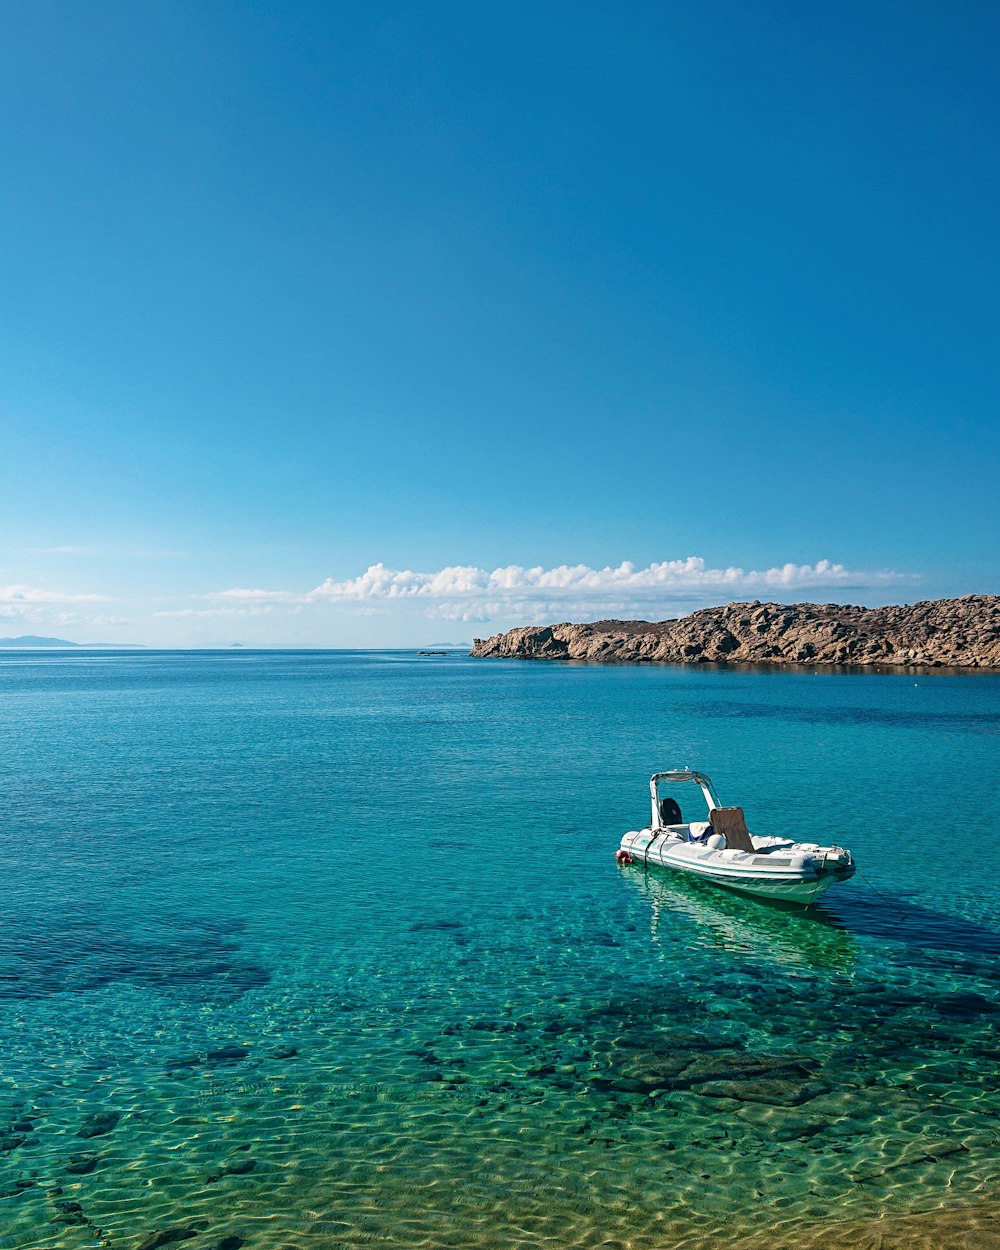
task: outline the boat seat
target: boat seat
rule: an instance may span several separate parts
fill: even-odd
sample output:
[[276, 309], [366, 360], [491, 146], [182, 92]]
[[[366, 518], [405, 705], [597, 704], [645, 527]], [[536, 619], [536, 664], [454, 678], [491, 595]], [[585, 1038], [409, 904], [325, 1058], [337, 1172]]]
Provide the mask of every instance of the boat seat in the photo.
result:
[[678, 825], [683, 823], [683, 819], [681, 811], [678, 804], [673, 798], [665, 797], [659, 801], [659, 814], [661, 826], [665, 826]]
[[720, 834], [725, 838], [727, 848], [754, 853], [755, 849], [745, 822], [744, 810], [738, 806], [727, 808], [715, 808], [710, 811], [709, 816], [713, 832]]

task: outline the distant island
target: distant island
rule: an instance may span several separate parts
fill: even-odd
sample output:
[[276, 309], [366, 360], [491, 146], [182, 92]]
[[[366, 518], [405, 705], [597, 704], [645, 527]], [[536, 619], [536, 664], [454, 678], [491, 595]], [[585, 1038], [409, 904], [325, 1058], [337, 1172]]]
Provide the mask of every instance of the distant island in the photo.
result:
[[0, 637], [0, 647], [33, 649], [38, 648], [76, 648], [81, 644], [56, 638], [28, 635], [14, 637]]
[[793, 665], [925, 666], [1000, 669], [1000, 596], [970, 595], [873, 609], [848, 605], [803, 603], [788, 605], [753, 601], [699, 610], [686, 617], [657, 622], [608, 620], [587, 624], [562, 623], [541, 627], [518, 627], [485, 640], [475, 639], [470, 654], [477, 657], [568, 660], [582, 660], [606, 663], [755, 663]]
[[0, 637], [0, 648], [29, 649], [57, 648], [90, 649], [114, 648], [121, 649], [141, 649], [140, 644], [96, 643], [87, 643], [83, 644], [52, 637], [25, 635], [16, 637]]

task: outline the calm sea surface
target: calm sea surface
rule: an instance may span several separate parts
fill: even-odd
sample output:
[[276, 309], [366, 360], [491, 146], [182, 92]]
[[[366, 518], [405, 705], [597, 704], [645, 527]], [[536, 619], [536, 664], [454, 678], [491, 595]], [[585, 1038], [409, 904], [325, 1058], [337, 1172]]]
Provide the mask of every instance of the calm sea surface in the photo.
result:
[[[562, 666], [381, 653], [54, 653], [0, 655], [0, 1249], [185, 1246], [189, 1250], [344, 1250], [356, 1247], [605, 1247], [611, 1250], [873, 1244], [888, 1229], [906, 1245], [985, 1247], [1000, 1185], [1000, 677]], [[621, 832], [647, 823], [649, 773], [686, 764], [710, 772], [724, 802], [744, 805], [751, 829], [849, 845], [878, 894], [859, 875], [805, 915], [614, 863]]]

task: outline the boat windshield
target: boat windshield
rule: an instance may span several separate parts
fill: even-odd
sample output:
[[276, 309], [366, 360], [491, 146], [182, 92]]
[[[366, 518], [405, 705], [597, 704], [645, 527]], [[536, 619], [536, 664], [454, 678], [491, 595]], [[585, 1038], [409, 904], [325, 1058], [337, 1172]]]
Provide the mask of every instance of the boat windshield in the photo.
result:
[[[708, 812], [720, 805], [709, 778], [705, 775], [684, 769], [656, 774], [651, 778], [652, 815], [653, 826], [661, 828], [686, 823], [677, 794], [683, 788], [685, 805], [690, 809], [693, 797], [692, 784], [700, 789]], [[704, 815], [698, 815], [694, 819], [705, 819]], [[693, 818], [689, 809], [688, 820]]]

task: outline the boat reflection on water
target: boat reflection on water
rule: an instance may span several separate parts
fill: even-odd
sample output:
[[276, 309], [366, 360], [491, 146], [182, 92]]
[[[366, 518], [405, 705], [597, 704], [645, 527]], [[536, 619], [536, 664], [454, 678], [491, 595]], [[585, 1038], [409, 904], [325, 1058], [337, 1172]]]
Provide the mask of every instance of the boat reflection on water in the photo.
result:
[[864, 946], [871, 949], [874, 940], [883, 966], [904, 969], [909, 976], [922, 971], [975, 979], [993, 993], [1000, 993], [1000, 931], [959, 914], [929, 908], [907, 894], [886, 895], [869, 890], [844, 891], [834, 899], [823, 899], [806, 911], [792, 904], [743, 897], [685, 877], [633, 864], [619, 869], [623, 879], [645, 897], [651, 908], [650, 931], [653, 942], [672, 954], [677, 944], [691, 946], [690, 925], [696, 928], [695, 946], [724, 950], [747, 964], [772, 964], [791, 970], [813, 968], [850, 976]]
[[806, 912], [795, 904], [762, 901], [719, 890], [701, 882], [632, 865], [620, 868], [622, 878], [647, 899], [651, 909], [650, 934], [653, 941], [674, 949], [680, 939], [678, 930], [691, 923], [698, 929], [697, 945], [712, 946], [755, 963], [770, 962], [792, 969], [817, 968], [849, 974], [853, 969], [858, 946], [852, 933], [844, 929], [833, 914], [826, 915], [822, 902]]

